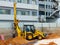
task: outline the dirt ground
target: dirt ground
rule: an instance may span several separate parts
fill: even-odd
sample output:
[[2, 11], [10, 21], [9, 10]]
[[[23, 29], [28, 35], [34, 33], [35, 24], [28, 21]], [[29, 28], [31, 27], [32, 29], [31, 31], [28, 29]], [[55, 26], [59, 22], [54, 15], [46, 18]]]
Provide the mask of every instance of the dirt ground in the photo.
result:
[[58, 45], [56, 43], [52, 42], [48, 43], [50, 44], [39, 44], [42, 45]]
[[46, 38], [47, 39], [41, 40], [39, 41], [34, 44], [35, 45], [60, 45], [60, 35], [54, 33], [52, 34], [53, 33], [49, 34]]
[[48, 39], [60, 38], [60, 35], [59, 35], [55, 33], [52, 33], [50, 34], [45, 38]]
[[[12, 38], [12, 31], [10, 31], [4, 34], [4, 32], [2, 33], [5, 37], [6, 40], [2, 41], [4, 40], [0, 40], [0, 45], [35, 45], [33, 44], [37, 41], [35, 40], [29, 41], [21, 37], [18, 37]], [[60, 28], [58, 29], [57, 29], [54, 31], [55, 30], [51, 31], [53, 30], [50, 31], [45, 29], [47, 33], [50, 33], [46, 38], [45, 40], [51, 39], [60, 38]], [[54, 42], [51, 42], [47, 44], [43, 44], [43, 43], [39, 45], [58, 45]], [[40, 39], [39, 41], [41, 41]]]
[[21, 37], [14, 37], [16, 38], [11, 38], [7, 40], [2, 41], [4, 40], [0, 40], [0, 45], [33, 45], [33, 43], [36, 43], [34, 42], [38, 40], [33, 40], [29, 41]]
[[[33, 40], [29, 41], [21, 37], [14, 37], [16, 38], [12, 38], [2, 41], [4, 40], [0, 40], [0, 45], [34, 45], [35, 41], [36, 41], [38, 40]], [[56, 34], [50, 34], [46, 37], [47, 38], [43, 40], [46, 40], [51, 39], [60, 38], [60, 36]], [[42, 45], [58, 45], [54, 42], [50, 42], [49, 44], [39, 44]], [[40, 39], [40, 41], [41, 41], [41, 40]]]

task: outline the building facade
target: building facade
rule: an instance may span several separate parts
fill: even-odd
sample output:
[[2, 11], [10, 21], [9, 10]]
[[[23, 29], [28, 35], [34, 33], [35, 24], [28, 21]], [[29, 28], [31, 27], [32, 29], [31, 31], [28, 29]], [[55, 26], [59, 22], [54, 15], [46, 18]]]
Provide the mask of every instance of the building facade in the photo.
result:
[[[38, 15], [40, 15], [38, 14], [38, 0], [18, 0], [16, 1], [16, 7], [17, 9], [16, 10], [18, 11], [16, 13], [17, 13], [17, 19], [20, 20], [20, 23], [21, 25], [25, 23], [28, 23], [29, 24], [30, 21], [32, 23], [32, 22], [38, 22]], [[1, 25], [0, 28], [10, 28], [11, 27], [12, 28], [13, 20], [14, 20], [14, 10], [13, 7], [14, 7], [14, 2], [15, 0], [0, 0], [0, 25]], [[21, 23], [22, 23], [22, 24]]]
[[[25, 24], [34, 24], [41, 23], [39, 22], [41, 18], [40, 18], [42, 14], [43, 16], [42, 15], [43, 20], [47, 21], [46, 20], [46, 17], [50, 17], [50, 14], [57, 9], [55, 8], [56, 9], [52, 8], [57, 6], [57, 4], [55, 0], [17, 0], [16, 2], [16, 6], [17, 10], [16, 8], [17, 12], [17, 19], [20, 20], [19, 26], [21, 27]], [[13, 27], [14, 13], [14, 8], [13, 10], [14, 5], [13, 5], [15, 0], [0, 0], [0, 28], [5, 28], [3, 29], [7, 28], [8, 28], [8, 29]]]
[[[48, 18], [50, 18], [54, 17], [51, 15], [55, 10], [59, 9], [57, 8], [58, 6], [58, 2], [55, 0], [39, 0], [39, 15], [41, 16], [45, 16], [42, 18], [45, 19], [46, 22]], [[54, 13], [54, 15], [55, 15], [55, 14]], [[51, 17], [51, 16], [52, 16], [53, 17]], [[44, 18], [44, 17], [45, 17], [46, 18]]]

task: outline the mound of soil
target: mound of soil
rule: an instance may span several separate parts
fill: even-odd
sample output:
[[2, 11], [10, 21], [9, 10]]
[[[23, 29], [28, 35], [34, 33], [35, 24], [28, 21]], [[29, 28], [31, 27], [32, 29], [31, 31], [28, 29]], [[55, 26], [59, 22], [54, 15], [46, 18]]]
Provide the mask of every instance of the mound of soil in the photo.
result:
[[17, 37], [15, 38], [6, 40], [6, 43], [5, 41], [6, 45], [19, 45], [28, 43], [30, 41], [26, 41], [28, 40], [21, 38], [23, 37]]
[[0, 40], [0, 45], [6, 45], [5, 42], [6, 41]]
[[49, 39], [60, 38], [60, 36], [57, 34], [51, 34], [47, 36], [46, 39]]
[[[5, 41], [5, 43], [6, 45], [33, 45], [33, 44], [30, 44], [31, 42], [34, 42], [36, 40], [29, 41], [25, 39], [23, 37], [15, 37], [15, 38], [12, 38]], [[29, 44], [28, 44], [29, 43]]]

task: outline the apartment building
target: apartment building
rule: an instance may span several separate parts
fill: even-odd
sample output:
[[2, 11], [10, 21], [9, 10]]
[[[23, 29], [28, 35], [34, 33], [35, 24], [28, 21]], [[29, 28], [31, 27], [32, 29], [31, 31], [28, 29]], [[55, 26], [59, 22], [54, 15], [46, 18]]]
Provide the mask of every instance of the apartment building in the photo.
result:
[[[42, 19], [44, 19], [46, 21], [49, 20], [49, 18], [54, 18], [58, 16], [54, 14], [54, 16], [51, 15], [53, 12], [58, 9], [58, 2], [56, 0], [39, 0], [39, 14], [41, 18], [41, 16], [44, 16]], [[44, 18], [45, 17], [45, 18]]]
[[[17, 9], [16, 10], [17, 10], [17, 19], [20, 20], [19, 26], [22, 27], [24, 24], [36, 24], [37, 25], [37, 23], [41, 23], [39, 22], [41, 18], [41, 16], [43, 18], [42, 20], [44, 20], [46, 22], [46, 17], [50, 17], [50, 15], [53, 11], [55, 11], [57, 8], [55, 8], [59, 4], [55, 0], [16, 0], [16, 7]], [[3, 28], [3, 29], [7, 29], [8, 28], [8, 29], [11, 29], [13, 27], [13, 20], [14, 20], [14, 9], [13, 9], [14, 5], [13, 5], [15, 1], [15, 0], [0, 0], [0, 27], [2, 29]], [[53, 8], [54, 7], [54, 8]], [[39, 24], [38, 25], [39, 25]]]
[[[25, 23], [29, 23], [27, 24], [31, 23], [38, 22], [38, 14], [39, 16], [38, 11], [38, 0], [16, 0], [16, 6], [17, 10], [16, 8], [17, 12], [17, 19], [21, 21], [20, 22], [19, 24], [23, 25]], [[15, 0], [0, 0], [0, 28], [12, 28], [14, 17], [13, 18], [14, 14], [14, 8], [13, 10]]]

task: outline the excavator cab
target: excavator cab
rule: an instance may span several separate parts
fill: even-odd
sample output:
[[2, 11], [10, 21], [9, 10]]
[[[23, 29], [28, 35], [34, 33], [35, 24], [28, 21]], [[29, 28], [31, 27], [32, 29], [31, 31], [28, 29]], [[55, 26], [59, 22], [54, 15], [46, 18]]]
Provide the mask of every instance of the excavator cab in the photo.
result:
[[24, 31], [29, 32], [35, 33], [33, 32], [35, 32], [35, 28], [34, 25], [24, 25], [23, 29], [23, 33]]
[[33, 34], [35, 33], [35, 29], [34, 25], [24, 25], [23, 27], [23, 31], [24, 35], [27, 40], [32, 40], [33, 38]]

